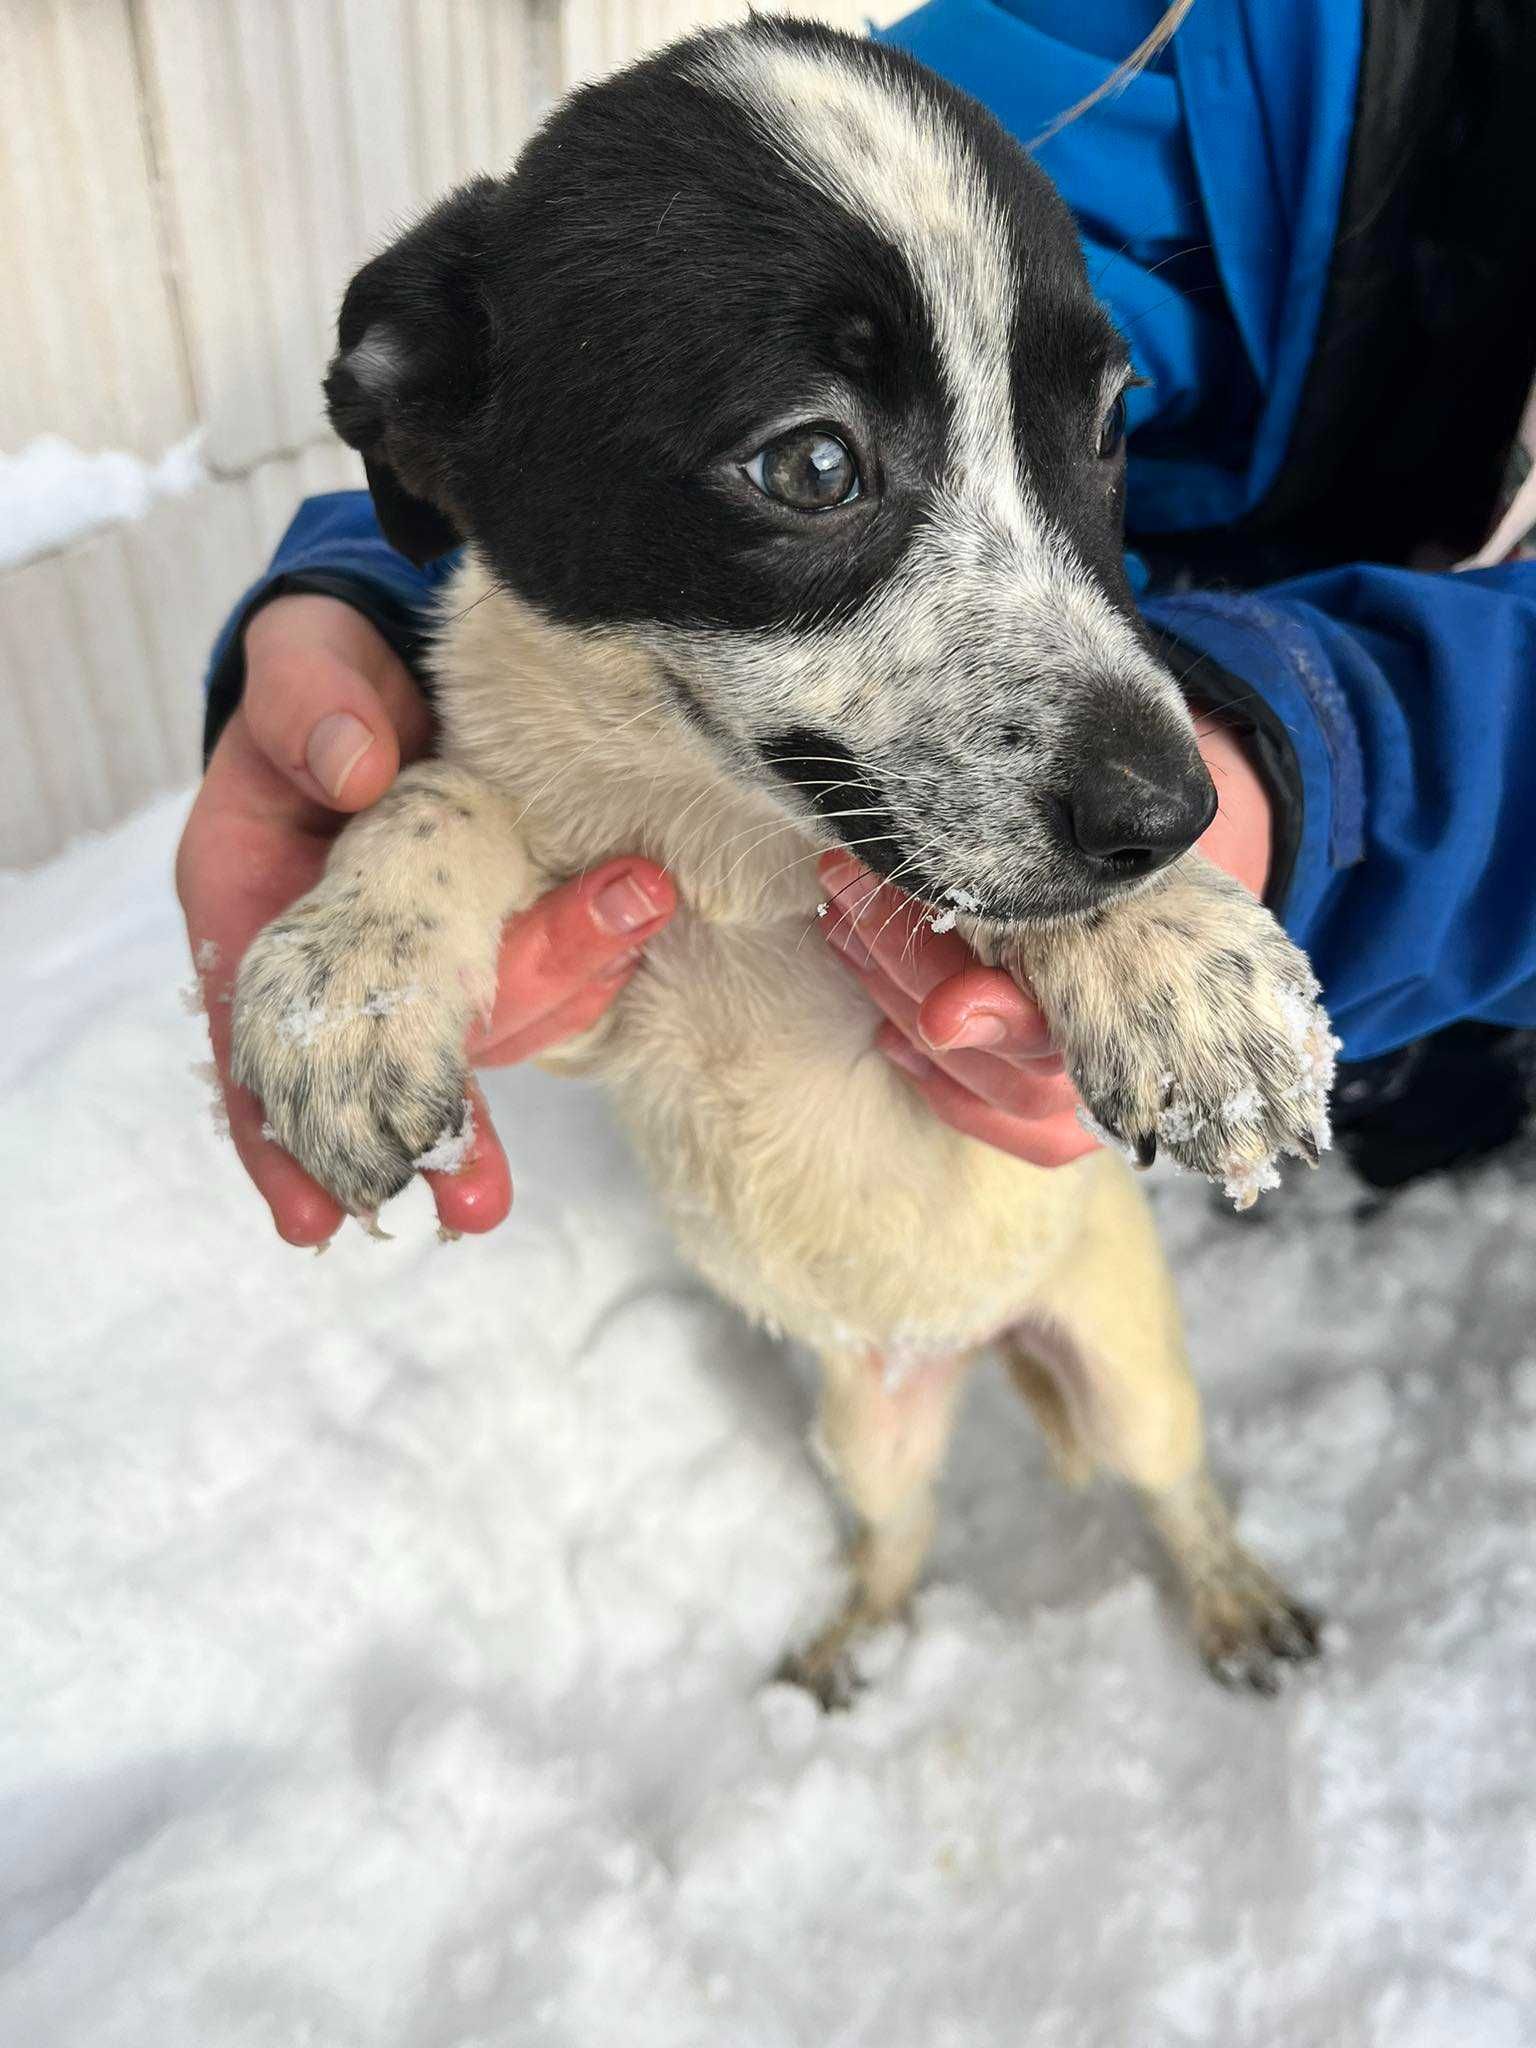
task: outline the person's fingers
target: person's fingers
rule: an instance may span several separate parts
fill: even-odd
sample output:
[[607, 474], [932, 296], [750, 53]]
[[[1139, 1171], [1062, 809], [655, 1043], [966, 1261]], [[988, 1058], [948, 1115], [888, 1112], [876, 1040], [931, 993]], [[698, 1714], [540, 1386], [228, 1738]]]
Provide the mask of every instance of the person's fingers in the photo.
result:
[[325, 653], [308, 652], [271, 661], [251, 671], [246, 694], [247, 717], [254, 739], [268, 759], [305, 795], [336, 810], [353, 811], [369, 807], [389, 788], [399, 768], [398, 742], [391, 723], [372, 685], [354, 669]]
[[295, 596], [277, 600], [256, 614], [245, 632], [246, 680], [242, 702], [248, 728], [261, 754], [305, 796], [334, 810], [357, 811], [375, 802], [391, 784], [402, 761], [423, 752], [430, 737], [430, 715], [424, 699], [400, 660], [367, 619], [338, 600], [317, 596]]
[[473, 1121], [471, 1142], [462, 1165], [453, 1172], [426, 1172], [423, 1176], [431, 1190], [441, 1224], [445, 1230], [478, 1234], [491, 1230], [505, 1219], [512, 1205], [512, 1185], [505, 1153], [492, 1123], [481, 1090], [471, 1082], [469, 1099]]
[[639, 963], [639, 949], [612, 964], [608, 971], [583, 985], [575, 995], [527, 1025], [470, 1052], [474, 1064], [479, 1067], [501, 1067], [531, 1059], [595, 1026], [633, 975]]
[[1055, 1049], [1039, 1006], [1005, 972], [981, 966], [965, 942], [954, 933], [934, 933], [930, 926], [931, 910], [869, 874], [847, 856], [831, 855], [822, 862], [822, 879], [834, 891], [823, 927], [829, 945], [866, 972], [881, 975], [918, 1005], [918, 1041], [930, 1049], [986, 1049], [1003, 1059], [1056, 1061]]
[[817, 870], [828, 893], [828, 915], [820, 921], [824, 937], [861, 965], [872, 958], [889, 977], [910, 996], [919, 1001], [940, 982], [977, 964], [974, 955], [959, 934], [931, 929], [932, 910], [868, 871], [851, 854], [824, 855]]
[[230, 1136], [247, 1174], [269, 1208], [277, 1234], [294, 1247], [305, 1248], [326, 1244], [339, 1228], [346, 1214], [341, 1204], [280, 1147], [263, 1135], [263, 1114], [258, 1100], [246, 1090], [226, 1085], [225, 1100]]
[[985, 1101], [911, 1046], [897, 1027], [886, 1023], [877, 1034], [877, 1047], [941, 1120], [956, 1131], [1040, 1167], [1053, 1168], [1071, 1163], [1097, 1148], [1097, 1142], [1073, 1117], [1063, 1113], [1044, 1119], [1021, 1116]]
[[1078, 1098], [1057, 1062], [1010, 1062], [983, 1052], [965, 1051], [937, 1052], [924, 1048], [918, 1028], [918, 1005], [875, 970], [862, 971], [844, 956], [838, 956], [891, 1024], [919, 1056], [992, 1105], [1019, 1116], [1038, 1119], [1063, 1114], [1074, 1115]]
[[916, 1012], [917, 1029], [923, 1046], [933, 1051], [984, 1050], [1002, 1061], [1027, 1062], [1036, 1074], [1063, 1071], [1063, 1064], [1039, 1006], [1007, 976], [994, 969], [974, 966], [940, 983], [923, 999]]
[[[665, 871], [646, 861], [621, 856], [550, 892], [529, 910], [508, 922], [503, 937], [496, 996], [490, 1019], [470, 1035], [469, 1052], [476, 1064], [502, 1064], [521, 1058], [595, 1022], [623, 986], [631, 955], [666, 924], [678, 905], [675, 886]], [[542, 1029], [573, 1004], [569, 1030]]]
[[1218, 792], [1217, 816], [1198, 843], [1198, 850], [1216, 865], [1224, 869], [1262, 900], [1272, 859], [1272, 809], [1267, 789], [1247, 751], [1231, 730], [1214, 721], [1220, 714], [1197, 717], [1198, 746]]

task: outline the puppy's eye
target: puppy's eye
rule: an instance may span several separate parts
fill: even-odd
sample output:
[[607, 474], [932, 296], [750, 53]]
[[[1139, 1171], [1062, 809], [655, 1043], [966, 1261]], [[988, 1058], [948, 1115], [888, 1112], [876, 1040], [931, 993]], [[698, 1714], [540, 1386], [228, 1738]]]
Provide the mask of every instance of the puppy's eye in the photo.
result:
[[850, 502], [861, 494], [859, 471], [853, 455], [840, 439], [821, 428], [796, 428], [767, 443], [744, 466], [746, 475], [765, 495], [795, 509], [810, 512], [826, 510]]
[[1120, 453], [1125, 437], [1126, 412], [1124, 394], [1120, 393], [1112, 403], [1100, 427], [1097, 449], [1098, 460], [1109, 461]]

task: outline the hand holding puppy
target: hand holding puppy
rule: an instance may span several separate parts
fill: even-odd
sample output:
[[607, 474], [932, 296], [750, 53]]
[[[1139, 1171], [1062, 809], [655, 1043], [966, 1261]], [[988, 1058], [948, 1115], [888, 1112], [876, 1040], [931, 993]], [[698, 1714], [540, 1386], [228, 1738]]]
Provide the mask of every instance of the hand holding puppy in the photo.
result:
[[[341, 1222], [340, 1205], [262, 1133], [261, 1107], [229, 1078], [229, 991], [238, 962], [256, 932], [315, 882], [345, 817], [370, 806], [430, 743], [430, 710], [404, 665], [361, 613], [333, 598], [306, 595], [281, 598], [259, 612], [246, 632], [247, 680], [244, 700], [221, 738], [181, 840], [177, 883], [208, 1006], [215, 1061], [237, 1150], [284, 1238], [300, 1246], [324, 1242]], [[820, 929], [885, 1018], [875, 1042], [947, 1125], [1041, 1167], [1063, 1165], [1095, 1147], [1040, 1012], [1003, 972], [981, 966], [957, 934], [931, 931], [926, 909], [837, 853], [821, 863], [832, 911]], [[514, 1064], [591, 1027], [627, 983], [644, 942], [667, 923], [677, 902], [670, 880], [650, 862], [618, 859], [555, 891], [506, 927], [494, 1013], [468, 1045], [475, 1066]], [[1203, 735], [1200, 749], [1217, 783], [1221, 806], [1200, 850], [1256, 893], [1263, 891], [1270, 855], [1269, 803], [1258, 775], [1232, 736], [1219, 728]], [[477, 1105], [475, 1146], [459, 1172], [428, 1176], [445, 1227], [484, 1232], [505, 1219], [512, 1197], [506, 1158], [482, 1106]]]
[[[848, 854], [828, 854], [819, 867], [830, 910], [819, 926], [835, 956], [854, 973], [886, 1020], [876, 1033], [876, 1046], [910, 1081], [939, 1119], [958, 1131], [1043, 1168], [1065, 1164], [1096, 1148], [1098, 1142], [1079, 1121], [1079, 1101], [1038, 1008], [1002, 970], [983, 967], [956, 933], [931, 930], [929, 909], [866, 871]], [[1271, 808], [1262, 780], [1235, 738], [1223, 728], [1202, 731], [1199, 748], [1218, 790], [1219, 809], [1197, 849], [1259, 897], [1266, 885], [1271, 853]]]
[[[331, 844], [349, 816], [377, 802], [403, 766], [426, 752], [432, 732], [429, 707], [406, 669], [376, 629], [352, 607], [323, 595], [278, 598], [255, 616], [245, 634], [247, 677], [243, 701], [220, 738], [177, 850], [177, 885], [207, 1009], [215, 1064], [236, 1150], [284, 1239], [301, 1247], [325, 1242], [343, 1219], [340, 1204], [263, 1133], [263, 1109], [230, 1078], [230, 994], [239, 962], [256, 934], [320, 879]], [[643, 945], [670, 918], [677, 899], [669, 879], [651, 863], [621, 857], [556, 890], [505, 928], [495, 1009], [467, 1046], [474, 1065], [503, 1065], [526, 1059], [595, 1023], [627, 983]], [[489, 1231], [509, 1213], [511, 1186], [505, 1155], [478, 1101], [473, 1146], [458, 1172], [427, 1175], [443, 1226], [456, 1231]]]

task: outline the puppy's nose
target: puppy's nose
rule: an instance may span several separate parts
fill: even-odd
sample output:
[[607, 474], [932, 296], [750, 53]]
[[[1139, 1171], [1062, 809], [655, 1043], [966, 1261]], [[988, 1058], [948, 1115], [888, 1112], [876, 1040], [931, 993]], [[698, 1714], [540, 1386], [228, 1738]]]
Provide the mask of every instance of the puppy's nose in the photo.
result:
[[1192, 846], [1211, 823], [1217, 808], [1216, 790], [1198, 752], [1192, 746], [1174, 753], [1145, 753], [1100, 759], [1080, 776], [1062, 803], [1067, 831], [1075, 848], [1088, 865], [1107, 878], [1132, 880], [1155, 872]]

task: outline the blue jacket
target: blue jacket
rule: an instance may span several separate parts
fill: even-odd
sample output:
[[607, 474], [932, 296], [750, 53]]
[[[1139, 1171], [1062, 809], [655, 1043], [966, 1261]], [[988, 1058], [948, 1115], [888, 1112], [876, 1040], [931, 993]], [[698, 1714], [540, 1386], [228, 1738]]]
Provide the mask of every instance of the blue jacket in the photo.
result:
[[[1261, 703], [1286, 749], [1291, 858], [1274, 906], [1314, 959], [1349, 1059], [1366, 1060], [1462, 1018], [1536, 1028], [1536, 563], [1455, 576], [1366, 564], [1326, 570], [1260, 590], [1152, 595], [1144, 607], [1153, 623], [1211, 658]], [[1313, 350], [1339, 217], [1360, 59], [1360, 9], [1346, 0], [1206, 0], [1153, 69], [1042, 146], [1040, 156], [1079, 214], [1097, 286], [1130, 339], [1149, 388], [1135, 395], [1130, 443], [1129, 522], [1138, 539], [1228, 524], [1258, 506], [1283, 465]], [[1026, 142], [1096, 85], [1162, 13], [1159, 0], [935, 0], [884, 34], [978, 96]], [[308, 501], [214, 650], [209, 730], [239, 697], [239, 630], [254, 608], [282, 590], [319, 589], [350, 598], [409, 655], [432, 591], [452, 563], [419, 572], [386, 546], [363, 492]]]

